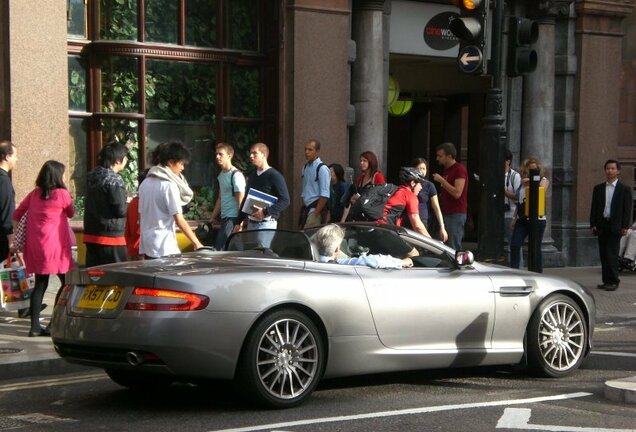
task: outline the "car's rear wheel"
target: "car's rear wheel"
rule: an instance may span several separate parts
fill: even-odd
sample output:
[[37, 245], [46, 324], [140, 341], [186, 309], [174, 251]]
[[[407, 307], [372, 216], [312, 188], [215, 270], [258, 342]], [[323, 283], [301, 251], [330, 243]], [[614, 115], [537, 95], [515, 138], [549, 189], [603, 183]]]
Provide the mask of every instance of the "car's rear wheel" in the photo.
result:
[[557, 294], [547, 298], [539, 305], [532, 318], [528, 327], [527, 336], [528, 364], [530, 371], [537, 375], [549, 377], [560, 377], [568, 374], [579, 367], [585, 355], [589, 335], [584, 315], [576, 302], [567, 296]]
[[173, 378], [163, 375], [151, 374], [138, 371], [111, 369], [106, 369], [105, 371], [111, 380], [124, 387], [137, 390], [154, 390], [166, 387], [173, 383]]
[[325, 353], [323, 341], [316, 325], [304, 314], [296, 310], [286, 309], [272, 312], [261, 319], [251, 331], [246, 340], [241, 358], [241, 366], [237, 377], [246, 395], [254, 401], [269, 407], [280, 408], [292, 407], [301, 403], [310, 396], [321, 378], [324, 369]]

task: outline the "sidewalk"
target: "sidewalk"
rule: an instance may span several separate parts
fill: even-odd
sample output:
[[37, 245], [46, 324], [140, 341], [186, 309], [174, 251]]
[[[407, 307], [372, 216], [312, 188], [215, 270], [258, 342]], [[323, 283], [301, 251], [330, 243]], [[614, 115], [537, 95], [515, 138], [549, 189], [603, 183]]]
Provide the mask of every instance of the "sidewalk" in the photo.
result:
[[[17, 312], [0, 312], [0, 380], [20, 378], [30, 376], [58, 374], [81, 370], [93, 370], [79, 365], [73, 365], [59, 358], [54, 349], [50, 337], [28, 337], [30, 322], [29, 318], [17, 318]], [[621, 273], [621, 285], [617, 291], [611, 292], [597, 289], [596, 285], [600, 282], [600, 267], [567, 267], [545, 269], [545, 274], [571, 279], [590, 289], [596, 300], [597, 310], [597, 323], [626, 319], [636, 319], [636, 273]], [[49, 306], [41, 313], [41, 321], [44, 326], [49, 322], [53, 308], [54, 299], [59, 286], [58, 278], [52, 277], [43, 302]], [[629, 397], [636, 398], [636, 380], [627, 385]]]

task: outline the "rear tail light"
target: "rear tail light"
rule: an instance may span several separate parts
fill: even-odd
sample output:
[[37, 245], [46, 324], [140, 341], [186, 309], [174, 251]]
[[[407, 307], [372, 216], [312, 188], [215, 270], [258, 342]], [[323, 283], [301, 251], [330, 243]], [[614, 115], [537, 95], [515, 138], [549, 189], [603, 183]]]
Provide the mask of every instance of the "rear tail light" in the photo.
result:
[[131, 296], [125, 308], [129, 310], [152, 311], [192, 311], [204, 309], [209, 303], [209, 297], [202, 295], [163, 289], [135, 287]]
[[65, 285], [61, 288], [62, 290], [57, 300], [56, 306], [57, 305], [64, 306], [67, 304], [69, 296], [70, 296], [71, 289], [70, 285]]

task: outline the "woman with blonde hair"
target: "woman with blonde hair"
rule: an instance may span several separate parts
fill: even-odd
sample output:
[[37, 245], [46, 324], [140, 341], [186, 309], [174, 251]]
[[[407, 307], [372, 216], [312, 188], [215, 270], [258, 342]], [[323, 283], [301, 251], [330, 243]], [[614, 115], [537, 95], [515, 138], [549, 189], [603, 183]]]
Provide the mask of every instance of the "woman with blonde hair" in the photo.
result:
[[[540, 181], [539, 186], [544, 188], [547, 192], [550, 182], [544, 175], [544, 170], [540, 161], [536, 158], [529, 158], [523, 161], [520, 172], [522, 180], [522, 187], [520, 188], [517, 208], [512, 219], [512, 234], [510, 242], [510, 265], [514, 268], [519, 268], [521, 259], [521, 248], [530, 231], [530, 220], [525, 214], [526, 189], [529, 185], [530, 179], [530, 171], [538, 168], [540, 175]], [[538, 244], [541, 245], [547, 222], [545, 215], [539, 216], [538, 231]], [[542, 274], [543, 268], [542, 254], [539, 253], [537, 258], [537, 271]]]

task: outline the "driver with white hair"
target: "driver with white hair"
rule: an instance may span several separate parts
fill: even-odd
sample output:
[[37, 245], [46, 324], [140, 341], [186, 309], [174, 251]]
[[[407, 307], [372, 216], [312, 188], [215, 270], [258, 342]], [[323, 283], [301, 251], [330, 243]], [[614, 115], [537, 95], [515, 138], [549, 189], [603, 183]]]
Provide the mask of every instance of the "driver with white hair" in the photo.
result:
[[319, 258], [321, 262], [334, 262], [339, 264], [367, 266], [373, 268], [391, 268], [396, 269], [409, 268], [413, 266], [413, 261], [409, 257], [401, 259], [386, 255], [373, 254], [356, 257], [338, 258], [340, 250], [340, 246], [345, 234], [344, 230], [336, 224], [328, 224], [318, 230], [314, 237], [315, 242], [320, 256]]

